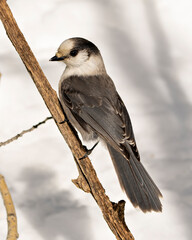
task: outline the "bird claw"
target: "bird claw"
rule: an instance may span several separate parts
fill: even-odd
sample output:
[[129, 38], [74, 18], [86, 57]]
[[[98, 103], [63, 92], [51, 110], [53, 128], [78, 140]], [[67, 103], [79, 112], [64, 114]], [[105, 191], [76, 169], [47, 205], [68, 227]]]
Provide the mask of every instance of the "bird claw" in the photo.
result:
[[64, 124], [66, 121], [68, 124], [69, 120], [66, 118], [62, 121], [58, 123], [60, 124]]
[[84, 147], [86, 152], [84, 156], [78, 159], [81, 160], [82, 160], [90, 155], [99, 142], [100, 141], [96, 142], [92, 148], [91, 149], [87, 149], [87, 147], [83, 145], [83, 147]]

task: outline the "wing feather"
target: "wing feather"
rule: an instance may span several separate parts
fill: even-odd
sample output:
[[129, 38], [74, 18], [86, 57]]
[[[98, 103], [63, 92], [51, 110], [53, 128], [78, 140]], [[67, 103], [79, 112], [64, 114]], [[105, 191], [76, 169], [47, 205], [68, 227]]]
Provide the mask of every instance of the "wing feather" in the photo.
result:
[[66, 106], [70, 109], [75, 118], [76, 114], [84, 120], [89, 126], [118, 151], [126, 155], [130, 155], [122, 146], [127, 142], [128, 142], [137, 159], [139, 160], [139, 155], [136, 144], [129, 115], [123, 102], [116, 91], [115, 87], [110, 77], [97, 76], [83, 77], [73, 76], [65, 79], [61, 85], [61, 92], [62, 100]]
[[73, 76], [63, 81], [60, 91], [61, 100], [69, 109], [80, 125], [82, 123], [82, 128], [86, 129], [86, 124], [106, 142], [121, 185], [130, 199], [134, 206], [139, 206], [144, 212], [153, 210], [156, 211], [161, 211], [162, 209], [161, 203], [158, 197], [162, 196], [159, 190], [141, 163], [133, 132], [131, 122], [126, 107], [118, 94], [112, 81], [107, 75], [106, 77], [100, 76], [95, 76], [87, 78], [83, 77], [77, 77]]

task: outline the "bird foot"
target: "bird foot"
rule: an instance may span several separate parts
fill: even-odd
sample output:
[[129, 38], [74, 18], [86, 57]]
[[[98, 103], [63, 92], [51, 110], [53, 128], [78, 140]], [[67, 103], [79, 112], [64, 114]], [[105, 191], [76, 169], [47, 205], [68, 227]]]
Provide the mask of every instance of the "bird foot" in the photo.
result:
[[81, 160], [85, 158], [89, 156], [87, 155], [90, 155], [99, 142], [99, 141], [95, 143], [94, 145], [91, 149], [87, 149], [87, 147], [83, 145], [83, 147], [84, 147], [86, 152], [84, 156], [78, 159]]
[[69, 120], [66, 118], [62, 121], [58, 123], [60, 124], [64, 124], [66, 121], [68, 124]]

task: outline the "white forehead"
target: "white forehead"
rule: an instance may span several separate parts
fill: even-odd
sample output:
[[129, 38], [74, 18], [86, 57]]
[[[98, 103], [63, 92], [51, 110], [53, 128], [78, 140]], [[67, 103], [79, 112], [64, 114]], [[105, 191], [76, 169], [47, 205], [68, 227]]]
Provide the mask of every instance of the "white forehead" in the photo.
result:
[[74, 45], [74, 41], [71, 39], [66, 39], [68, 40], [63, 41], [59, 47], [58, 49], [58, 53], [62, 53], [60, 54], [64, 55], [68, 54], [71, 50], [72, 48], [73, 50]]

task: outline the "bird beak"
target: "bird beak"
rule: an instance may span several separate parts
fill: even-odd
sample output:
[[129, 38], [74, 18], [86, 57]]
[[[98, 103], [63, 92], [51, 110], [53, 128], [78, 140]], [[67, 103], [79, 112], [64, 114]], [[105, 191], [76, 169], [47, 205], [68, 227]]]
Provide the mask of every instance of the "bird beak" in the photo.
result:
[[65, 59], [64, 55], [63, 57], [57, 57], [56, 55], [52, 57], [49, 61], [61, 61]]

